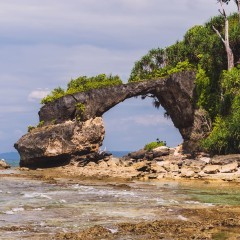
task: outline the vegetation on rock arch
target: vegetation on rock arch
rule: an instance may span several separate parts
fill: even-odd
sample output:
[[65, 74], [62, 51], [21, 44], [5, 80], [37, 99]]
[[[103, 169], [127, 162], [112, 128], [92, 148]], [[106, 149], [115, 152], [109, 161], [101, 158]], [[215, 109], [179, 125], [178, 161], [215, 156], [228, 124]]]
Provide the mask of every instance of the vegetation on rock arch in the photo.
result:
[[[196, 79], [196, 98], [194, 102], [196, 108], [205, 110], [213, 122], [213, 129], [209, 136], [200, 143], [203, 149], [215, 154], [240, 153], [240, 147], [240, 69], [239, 65], [240, 57], [240, 16], [236, 13], [228, 17], [224, 14], [214, 17], [202, 26], [197, 25], [188, 30], [184, 36], [182, 41], [178, 41], [169, 47], [152, 49], [135, 64], [130, 75], [129, 82], [135, 82], [166, 77], [174, 73], [189, 70], [193, 70], [197, 72]], [[121, 79], [117, 76], [101, 74], [94, 77], [82, 76], [69, 82], [66, 90], [59, 87], [54, 89], [49, 95], [42, 99], [41, 103], [46, 104], [68, 94], [73, 94], [77, 92], [84, 92], [93, 89], [122, 84]], [[234, 66], [229, 67], [229, 55], [228, 57], [226, 46], [230, 46], [234, 59], [238, 60]], [[224, 44], [224, 39], [219, 36], [226, 36], [226, 21], [228, 24], [228, 45]], [[84, 106], [78, 105], [80, 114], [84, 110]], [[227, 3], [231, 0], [221, 0], [220, 3]], [[239, 1], [235, 0], [235, 1], [239, 8]]]
[[72, 79], [68, 84], [66, 90], [60, 87], [54, 89], [51, 93], [41, 100], [41, 104], [46, 104], [50, 102], [52, 102], [64, 96], [69, 94], [73, 94], [79, 92], [85, 92], [90, 90], [104, 87], [109, 86], [119, 85], [123, 83], [122, 82], [119, 76], [115, 76], [103, 74], [100, 74], [94, 77], [81, 76], [76, 79]]
[[[230, 71], [226, 71], [228, 69], [228, 60], [225, 47], [222, 40], [213, 28], [217, 29], [220, 34], [224, 36], [225, 30], [225, 24], [226, 20], [222, 14], [213, 18], [202, 26], [194, 26], [186, 32], [182, 41], [177, 41], [174, 45], [164, 48], [152, 49], [135, 64], [130, 75], [129, 82], [134, 82], [165, 77], [172, 73], [181, 71], [194, 69], [197, 73], [196, 82], [196, 97], [195, 104], [197, 108], [206, 110], [213, 123], [213, 129], [210, 135], [202, 141], [201, 145], [203, 149], [215, 154], [240, 153], [240, 73], [240, 69], [237, 62]], [[229, 42], [235, 59], [240, 59], [240, 27], [238, 14], [233, 14], [228, 17], [229, 29]]]

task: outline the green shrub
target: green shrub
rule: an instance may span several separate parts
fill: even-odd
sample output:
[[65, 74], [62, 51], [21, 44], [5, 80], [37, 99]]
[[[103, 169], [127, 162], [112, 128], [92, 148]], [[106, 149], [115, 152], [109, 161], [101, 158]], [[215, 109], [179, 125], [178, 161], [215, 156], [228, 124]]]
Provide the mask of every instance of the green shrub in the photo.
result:
[[232, 115], [225, 118], [220, 117], [216, 117], [213, 129], [209, 136], [201, 142], [201, 147], [202, 145], [203, 149], [213, 154], [222, 154], [239, 153], [240, 151], [240, 110], [239, 110]]
[[155, 148], [162, 146], [166, 146], [166, 142], [162, 141], [159, 141], [157, 138], [157, 141], [151, 142], [145, 145], [144, 148], [145, 150], [150, 151], [154, 149]]
[[74, 106], [76, 106], [77, 114], [77, 120], [80, 121], [82, 120], [82, 114], [84, 113], [85, 109], [85, 105], [82, 103], [78, 103]]
[[41, 100], [41, 104], [46, 104], [50, 102], [54, 101], [60, 98], [65, 95], [65, 93], [64, 89], [61, 88], [61, 87], [57, 87], [59, 88], [54, 88], [56, 89], [52, 90], [52, 92]]
[[221, 79], [222, 94], [221, 109], [221, 114], [215, 118], [214, 125], [213, 129], [211, 133], [207, 138], [203, 140], [201, 144], [204, 149], [214, 154], [219, 154], [240, 153], [240, 69], [234, 68], [230, 71], [223, 71]]
[[68, 87], [66, 93], [67, 94], [72, 94], [77, 92], [81, 92], [88, 91], [92, 89], [100, 88], [109, 86], [113, 86], [122, 84], [122, 82], [118, 75], [114, 76], [110, 75], [108, 76], [104, 74], [101, 74], [94, 77], [90, 77], [82, 76], [74, 80], [72, 80], [68, 83]]
[[122, 82], [119, 76], [114, 76], [110, 75], [108, 76], [104, 74], [99, 74], [98, 76], [92, 77], [82, 76], [76, 79], [73, 79], [68, 83], [66, 92], [64, 89], [63, 89], [59, 87], [54, 89], [50, 94], [41, 100], [41, 103], [44, 104], [54, 101], [64, 96], [69, 94], [73, 94], [79, 92], [83, 92], [88, 91], [94, 89], [110, 86], [113, 86], [122, 84]]
[[37, 128], [35, 127], [30, 125], [29, 127], [28, 125], [28, 130], [29, 134], [33, 129]]
[[42, 127], [44, 125], [44, 121], [40, 121], [37, 126], [38, 127]]

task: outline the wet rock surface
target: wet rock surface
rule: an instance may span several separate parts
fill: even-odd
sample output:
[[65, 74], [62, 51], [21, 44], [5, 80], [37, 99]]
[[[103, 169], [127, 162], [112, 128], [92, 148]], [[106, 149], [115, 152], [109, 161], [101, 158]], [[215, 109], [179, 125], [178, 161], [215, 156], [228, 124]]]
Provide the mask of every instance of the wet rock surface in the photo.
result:
[[81, 231], [73, 233], [58, 233], [54, 238], [60, 240], [64, 239], [89, 240], [94, 240], [106, 239], [110, 240], [131, 239], [135, 240], [144, 239], [151, 239], [156, 240], [163, 239], [167, 240], [172, 239], [184, 240], [191, 239], [207, 240], [218, 239], [225, 239], [238, 240], [240, 236], [240, 227], [239, 208], [234, 209], [226, 208], [220, 209], [184, 209], [179, 212], [179, 220], [161, 220], [149, 222], [131, 223], [126, 223], [118, 224], [112, 229], [108, 229], [104, 227], [97, 226]]

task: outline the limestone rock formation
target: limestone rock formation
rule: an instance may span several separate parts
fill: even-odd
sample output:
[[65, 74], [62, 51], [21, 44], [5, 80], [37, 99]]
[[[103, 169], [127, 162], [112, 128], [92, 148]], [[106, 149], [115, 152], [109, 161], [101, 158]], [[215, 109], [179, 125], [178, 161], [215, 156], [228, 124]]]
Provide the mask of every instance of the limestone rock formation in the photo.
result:
[[29, 133], [23, 136], [15, 145], [15, 147], [20, 154], [21, 159], [20, 162], [20, 166], [25, 167], [46, 167], [65, 164], [69, 163], [72, 159], [76, 159], [80, 160], [86, 158], [95, 158], [103, 141], [105, 132], [102, 118], [96, 117], [97, 118], [90, 119], [84, 122], [73, 121], [69, 120], [60, 124], [44, 126], [33, 130]]
[[211, 125], [204, 112], [196, 109], [194, 104], [195, 94], [195, 72], [190, 72], [186, 71], [173, 74], [168, 77], [155, 80], [151, 80], [107, 87], [65, 96], [51, 103], [45, 105], [40, 109], [39, 114], [40, 121], [44, 126], [34, 130], [21, 138], [15, 145], [21, 156], [21, 166], [38, 166], [36, 165], [49, 166], [52, 164], [63, 164], [63, 162], [69, 162], [73, 159], [81, 160], [85, 158], [97, 158], [97, 153], [102, 143], [104, 136], [104, 129], [101, 117], [108, 110], [126, 99], [137, 96], [150, 96], [158, 100], [165, 109], [174, 123], [175, 127], [179, 129], [184, 141], [183, 148], [186, 151], [193, 151], [197, 150], [198, 142], [201, 139], [210, 131]]
[[[184, 148], [190, 151], [196, 147], [196, 142], [204, 137], [211, 129], [211, 124], [205, 113], [202, 111], [195, 109], [194, 103], [195, 99], [195, 72], [180, 72], [163, 79], [151, 80], [108, 87], [99, 89], [95, 89], [88, 92], [84, 92], [68, 95], [44, 106], [43, 106], [39, 112], [40, 121], [47, 125], [54, 123], [61, 123], [68, 120], [78, 118], [82, 121], [101, 116], [111, 108], [126, 99], [137, 96], [150, 95], [156, 98], [164, 108], [172, 120], [176, 128], [178, 128], [182, 136], [185, 143]], [[82, 104], [84, 107], [84, 111], [78, 108], [78, 104]]]

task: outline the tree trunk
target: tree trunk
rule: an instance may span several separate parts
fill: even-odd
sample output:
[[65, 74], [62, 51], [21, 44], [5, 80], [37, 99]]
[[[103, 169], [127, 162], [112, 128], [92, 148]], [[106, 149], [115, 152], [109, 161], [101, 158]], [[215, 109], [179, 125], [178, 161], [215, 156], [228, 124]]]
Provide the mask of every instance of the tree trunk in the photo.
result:
[[239, 17], [239, 24], [240, 22], [240, 0], [237, 0], [238, 13]]
[[226, 14], [225, 16], [225, 39], [224, 43], [227, 54], [228, 64], [228, 70], [231, 70], [234, 66], [234, 56], [232, 50], [230, 46], [229, 39], [229, 24]]
[[[224, 17], [225, 23], [225, 30], [224, 39], [222, 36], [220, 32], [213, 26], [212, 26], [214, 30], [220, 38], [224, 44], [226, 50], [228, 62], [228, 70], [231, 70], [234, 66], [234, 56], [232, 50], [230, 46], [229, 39], [229, 24], [227, 16], [225, 11], [223, 7], [223, 2], [224, 1], [220, 0], [220, 5], [221, 3], [222, 12], [220, 9], [219, 11], [222, 15]], [[237, 0], [239, 4], [240, 0]], [[240, 10], [239, 7], [238, 9]]]

